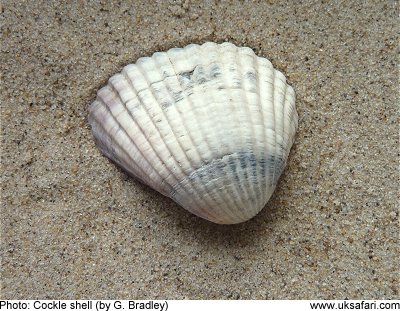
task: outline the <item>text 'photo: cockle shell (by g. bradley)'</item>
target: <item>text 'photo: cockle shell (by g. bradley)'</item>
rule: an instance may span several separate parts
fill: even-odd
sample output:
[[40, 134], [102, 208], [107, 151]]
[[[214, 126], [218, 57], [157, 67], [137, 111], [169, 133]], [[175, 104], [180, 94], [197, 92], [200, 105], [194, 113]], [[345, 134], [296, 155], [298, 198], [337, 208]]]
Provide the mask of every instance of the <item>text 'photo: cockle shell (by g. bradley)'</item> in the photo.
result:
[[102, 152], [131, 175], [174, 201], [192, 213], [213, 222], [221, 224], [233, 224], [243, 222], [255, 216], [266, 204], [273, 192], [286, 163], [297, 127], [298, 117], [295, 106], [295, 94], [292, 87], [287, 84], [284, 75], [275, 69], [267, 59], [258, 56], [249, 48], [236, 46], [230, 43], [217, 44], [209, 42], [202, 45], [191, 44], [183, 48], [175, 48], [138, 59], [136, 63], [128, 65], [119, 73], [110, 78], [108, 84], [98, 91], [96, 100], [90, 105], [89, 120], [96, 143]]

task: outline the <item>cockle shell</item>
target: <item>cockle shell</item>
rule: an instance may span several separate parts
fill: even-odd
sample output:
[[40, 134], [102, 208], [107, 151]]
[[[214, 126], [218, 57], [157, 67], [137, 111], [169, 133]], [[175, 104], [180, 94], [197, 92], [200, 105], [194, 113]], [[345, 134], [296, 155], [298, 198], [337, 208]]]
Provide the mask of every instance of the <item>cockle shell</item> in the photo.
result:
[[295, 106], [295, 94], [292, 87], [287, 84], [284, 75], [275, 69], [267, 59], [258, 56], [249, 48], [236, 46], [230, 43], [218, 44], [209, 42], [202, 45], [191, 44], [183, 48], [175, 48], [138, 59], [136, 63], [128, 65], [119, 73], [110, 78], [108, 84], [98, 91], [96, 100], [90, 106], [89, 120], [96, 143], [104, 154], [129, 173], [162, 194], [171, 198], [190, 212], [215, 223], [230, 224], [243, 222], [255, 216], [267, 203], [285, 166], [297, 127], [298, 118]]

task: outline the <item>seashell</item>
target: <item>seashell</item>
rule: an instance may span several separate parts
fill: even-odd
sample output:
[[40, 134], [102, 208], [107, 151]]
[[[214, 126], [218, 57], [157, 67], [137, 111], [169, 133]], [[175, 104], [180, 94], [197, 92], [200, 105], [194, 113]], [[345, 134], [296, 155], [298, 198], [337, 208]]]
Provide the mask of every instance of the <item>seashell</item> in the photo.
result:
[[233, 224], [243, 222], [255, 216], [267, 203], [285, 166], [297, 127], [298, 118], [295, 106], [295, 94], [292, 87], [287, 84], [284, 75], [275, 69], [267, 59], [258, 56], [249, 48], [236, 46], [230, 43], [218, 44], [209, 42], [202, 45], [191, 44], [183, 48], [175, 48], [138, 59], [136, 63], [128, 65], [119, 73], [110, 78], [107, 85], [98, 91], [96, 100], [90, 106], [89, 120], [96, 143], [104, 154], [131, 175], [174, 201], [192, 213], [213, 222], [221, 224]]

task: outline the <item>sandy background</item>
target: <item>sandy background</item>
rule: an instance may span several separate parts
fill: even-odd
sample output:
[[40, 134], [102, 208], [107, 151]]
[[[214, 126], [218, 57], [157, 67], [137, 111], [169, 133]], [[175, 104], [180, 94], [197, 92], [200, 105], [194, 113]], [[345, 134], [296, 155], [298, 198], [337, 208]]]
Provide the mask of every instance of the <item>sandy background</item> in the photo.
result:
[[[140, 1], [92, 2], [3, 1], [1, 11], [1, 117], [2, 137], [1, 258], [1, 298], [13, 299], [134, 298], [248, 299], [365, 298], [371, 299], [399, 297], [399, 215], [397, 207], [399, 178], [397, 153], [399, 123], [396, 60], [396, 6], [394, 1], [306, 1], [302, 4], [277, 1], [243, 2], [162, 1], [149, 4]], [[168, 199], [129, 178], [101, 155], [94, 145], [86, 118], [89, 105], [102, 85], [125, 65], [160, 50], [208, 41], [227, 41], [253, 48], [257, 54], [266, 57], [287, 76], [297, 93], [297, 105], [300, 118], [299, 129], [287, 168], [272, 199], [257, 217], [246, 223], [234, 226], [219, 226], [193, 216]]]

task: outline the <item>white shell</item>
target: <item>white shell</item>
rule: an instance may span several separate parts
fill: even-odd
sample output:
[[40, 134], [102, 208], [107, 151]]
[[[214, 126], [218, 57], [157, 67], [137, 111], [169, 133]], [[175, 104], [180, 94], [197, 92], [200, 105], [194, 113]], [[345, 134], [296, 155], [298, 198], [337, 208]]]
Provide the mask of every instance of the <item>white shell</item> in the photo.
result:
[[209, 42], [200, 46], [194, 44], [141, 58], [134, 64], [127, 65], [120, 73], [110, 78], [108, 85], [99, 90], [96, 99], [90, 106], [89, 120], [97, 145], [105, 155], [142, 182], [175, 201], [190, 212], [215, 223], [226, 224], [240, 223], [253, 217], [263, 208], [269, 199], [286, 164], [287, 158], [294, 139], [298, 118], [295, 106], [295, 95], [282, 73], [274, 69], [267, 59], [256, 56], [250, 48], [236, 46], [230, 43], [217, 44]]

